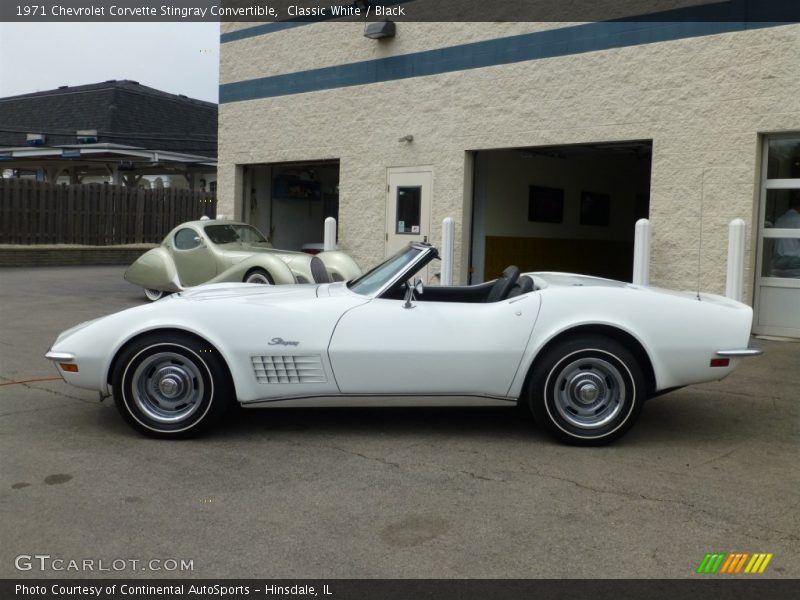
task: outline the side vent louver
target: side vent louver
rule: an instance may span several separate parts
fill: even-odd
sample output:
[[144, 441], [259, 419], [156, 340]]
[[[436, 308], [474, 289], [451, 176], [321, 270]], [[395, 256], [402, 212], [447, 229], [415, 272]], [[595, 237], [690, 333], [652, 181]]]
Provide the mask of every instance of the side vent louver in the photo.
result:
[[316, 355], [305, 356], [291, 355], [268, 355], [266, 356], [255, 356], [251, 357], [256, 380], [260, 383], [325, 383], [327, 380], [320, 357]]

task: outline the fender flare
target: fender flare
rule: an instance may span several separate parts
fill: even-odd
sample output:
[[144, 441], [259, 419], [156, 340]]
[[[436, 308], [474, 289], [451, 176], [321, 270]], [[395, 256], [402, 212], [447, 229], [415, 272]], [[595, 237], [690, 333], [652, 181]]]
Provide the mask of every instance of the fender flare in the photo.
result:
[[347, 281], [356, 278], [362, 274], [362, 270], [351, 256], [341, 251], [334, 250], [322, 252], [316, 255], [323, 263], [331, 275], [334, 281]]
[[235, 264], [205, 283], [242, 282], [249, 271], [256, 268], [265, 270], [269, 273], [275, 284], [291, 284], [295, 283], [295, 278], [292, 272], [286, 263], [281, 259], [276, 256], [269, 254], [256, 254]]
[[179, 282], [176, 266], [168, 250], [161, 245], [142, 254], [124, 273], [124, 279], [133, 284], [146, 288], [169, 292], [176, 292], [181, 291], [182, 287]]

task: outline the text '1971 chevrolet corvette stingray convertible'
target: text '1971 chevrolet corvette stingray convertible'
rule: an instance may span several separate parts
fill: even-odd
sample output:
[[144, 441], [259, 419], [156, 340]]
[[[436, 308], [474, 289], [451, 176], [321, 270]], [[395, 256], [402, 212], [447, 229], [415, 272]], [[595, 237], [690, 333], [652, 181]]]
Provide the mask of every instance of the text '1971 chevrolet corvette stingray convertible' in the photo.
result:
[[194, 286], [207, 283], [240, 282], [265, 284], [318, 283], [349, 280], [361, 274], [361, 270], [349, 255], [339, 251], [327, 251], [314, 256], [301, 252], [274, 249], [259, 231], [250, 225], [233, 221], [205, 219], [184, 223], [173, 229], [164, 239], [161, 245], [143, 254], [126, 271], [124, 277], [130, 282], [143, 287], [147, 298], [153, 302], [167, 294], [184, 290]]
[[62, 332], [47, 354], [68, 383], [113, 395], [119, 411], [133, 428], [157, 438], [187, 437], [212, 425], [233, 402], [248, 406], [291, 399], [354, 396], [475, 396], [506, 400], [529, 407], [538, 422], [559, 439], [573, 444], [598, 445], [617, 439], [634, 424], [647, 397], [685, 385], [723, 379], [742, 357], [761, 353], [748, 347], [753, 310], [743, 304], [715, 295], [679, 293], [586, 276], [558, 273], [521, 274], [516, 266], [507, 268], [497, 280], [474, 286], [428, 286], [412, 282], [412, 277], [438, 255], [434, 247], [414, 242], [362, 276], [347, 282], [275, 286], [216, 284], [178, 293], [158, 302], [122, 311]]

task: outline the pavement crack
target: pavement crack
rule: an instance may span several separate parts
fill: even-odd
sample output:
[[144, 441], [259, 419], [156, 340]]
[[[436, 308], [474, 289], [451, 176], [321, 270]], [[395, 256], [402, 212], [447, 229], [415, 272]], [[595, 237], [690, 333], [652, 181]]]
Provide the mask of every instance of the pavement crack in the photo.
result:
[[703, 466], [711, 463], [725, 458], [733, 454], [738, 448], [734, 448], [730, 450], [699, 464], [698, 466]]
[[[62, 391], [55, 391], [47, 388], [34, 386], [28, 383], [19, 383], [18, 385], [27, 389], [45, 392], [57, 396], [61, 398], [65, 398], [88, 404], [98, 404], [98, 401], [94, 400], [89, 400], [71, 395]], [[7, 380], [7, 378], [0, 376], [0, 379], [4, 379]], [[56, 383], [66, 383], [62, 381], [60, 382], [53, 382]], [[31, 412], [29, 411], [21, 411], [24, 412]]]
[[[319, 445], [315, 444], [313, 447], [320, 449], [334, 450], [346, 454], [382, 464], [394, 468], [400, 468], [404, 465], [398, 462], [392, 461], [382, 457], [371, 456], [363, 453], [347, 449], [339, 446], [331, 445]], [[498, 482], [504, 483], [507, 480], [500, 478], [495, 478], [482, 475], [470, 471], [460, 470], [453, 471], [446, 469], [442, 469], [435, 465], [430, 465], [423, 463], [416, 463], [412, 466], [424, 466], [436, 468], [443, 471], [465, 475], [471, 478], [485, 481]], [[313, 446], [309, 444], [301, 444], [294, 441], [294, 445]]]
[[477, 474], [473, 472], [460, 470], [462, 471], [456, 471], [459, 473], [464, 474], [472, 478], [487, 481], [496, 482], [500, 482], [505, 483], [506, 479], [489, 477]]
[[384, 458], [371, 456], [338, 446], [332, 445], [306, 444], [297, 442], [293, 442], [293, 445], [312, 447], [325, 450], [334, 450], [342, 453], [372, 461], [396, 468], [401, 467], [400, 463], [394, 462]]
[[535, 476], [563, 482], [571, 484], [581, 489], [597, 493], [612, 495], [633, 500], [643, 500], [653, 502], [676, 504], [694, 509], [695, 505], [689, 502], [682, 500], [660, 498], [649, 496], [644, 494], [626, 491], [621, 491], [591, 486], [569, 478], [540, 472], [541, 471], [534, 471]]

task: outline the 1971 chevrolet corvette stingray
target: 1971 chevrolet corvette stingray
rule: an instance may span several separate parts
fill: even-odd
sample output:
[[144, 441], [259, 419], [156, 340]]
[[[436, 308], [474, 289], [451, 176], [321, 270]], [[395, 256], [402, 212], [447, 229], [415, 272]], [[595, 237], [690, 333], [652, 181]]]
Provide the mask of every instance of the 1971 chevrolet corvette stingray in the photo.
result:
[[685, 385], [723, 379], [742, 357], [761, 353], [748, 347], [752, 315], [749, 306], [718, 296], [665, 291], [586, 276], [558, 273], [520, 274], [518, 267], [508, 267], [497, 280], [474, 286], [425, 286], [411, 278], [437, 256], [436, 248], [415, 242], [355, 280], [336, 283], [274, 286], [214, 284], [175, 294], [164, 300], [84, 323], [62, 333], [47, 354], [68, 383], [113, 395], [120, 413], [134, 428], [150, 436], [168, 438], [188, 437], [212, 425], [233, 402], [248, 406], [283, 400], [361, 395], [395, 397], [422, 396], [473, 396], [497, 398], [529, 407], [538, 422], [559, 439], [573, 444], [598, 445], [617, 439], [634, 424], [647, 397]]
[[125, 272], [125, 279], [144, 288], [145, 296], [153, 302], [165, 295], [205, 283], [237, 282], [275, 284], [344, 281], [360, 275], [361, 270], [351, 257], [340, 251], [323, 252], [315, 256], [300, 252], [274, 249], [257, 229], [245, 223], [223, 220], [204, 219], [181, 224], [168, 233], [161, 245], [143, 254]]

